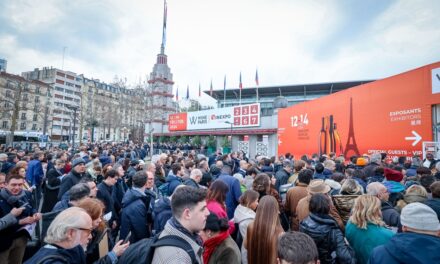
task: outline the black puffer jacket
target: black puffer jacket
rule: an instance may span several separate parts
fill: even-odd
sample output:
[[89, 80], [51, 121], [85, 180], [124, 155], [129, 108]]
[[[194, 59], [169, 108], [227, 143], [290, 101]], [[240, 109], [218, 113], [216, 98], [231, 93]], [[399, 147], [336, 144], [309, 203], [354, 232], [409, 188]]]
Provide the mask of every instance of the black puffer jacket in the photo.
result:
[[310, 236], [314, 241], [317, 246], [319, 254], [319, 258], [322, 264], [352, 264], [356, 263], [354, 252], [344, 241], [344, 237], [336, 221], [330, 215], [319, 215], [310, 213], [310, 215], [300, 223], [300, 231]]

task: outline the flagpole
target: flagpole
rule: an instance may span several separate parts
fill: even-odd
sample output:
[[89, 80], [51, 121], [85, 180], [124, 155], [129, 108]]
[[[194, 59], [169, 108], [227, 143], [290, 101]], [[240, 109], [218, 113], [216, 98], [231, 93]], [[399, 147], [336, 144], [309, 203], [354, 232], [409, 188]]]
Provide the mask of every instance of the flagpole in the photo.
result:
[[223, 107], [225, 107], [226, 95], [226, 76], [225, 74], [224, 81], [224, 94]]
[[199, 94], [198, 107], [198, 111], [200, 111], [200, 105], [201, 91], [201, 86], [199, 81]]
[[241, 73], [240, 71], [239, 87], [240, 91], [239, 92], [239, 105], [241, 105], [241, 96], [242, 92], [241, 94], [242, 90], [241, 92], [242, 88], [242, 84]]
[[256, 69], [256, 75], [255, 79], [256, 85], [256, 98], [257, 96], [256, 101], [258, 104], [259, 100], [259, 84], [258, 73], [258, 69]]

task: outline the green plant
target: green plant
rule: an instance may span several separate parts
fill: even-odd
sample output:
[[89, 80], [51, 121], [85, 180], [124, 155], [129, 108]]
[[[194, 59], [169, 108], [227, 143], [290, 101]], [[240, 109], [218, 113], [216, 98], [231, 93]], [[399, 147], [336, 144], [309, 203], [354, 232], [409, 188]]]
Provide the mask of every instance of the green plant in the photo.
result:
[[180, 137], [180, 143], [184, 144], [182, 143], [188, 143], [189, 141], [189, 140], [188, 136], [184, 136], [186, 135]]
[[167, 137], [165, 136], [160, 136], [160, 139], [159, 139], [161, 143], [163, 143], [167, 141]]
[[216, 148], [217, 146], [216, 138], [214, 136], [210, 135], [207, 140], [206, 144], [208, 148]]
[[226, 148], [230, 148], [231, 147], [231, 143], [228, 137], [229, 136], [224, 136], [226, 137], [223, 137], [222, 143], [222, 147]]
[[169, 138], [170, 142], [175, 143], [177, 142], [177, 137], [176, 136], [172, 136]]
[[197, 136], [193, 137], [191, 141], [193, 145], [201, 145], [202, 142], [200, 136], [196, 135]]

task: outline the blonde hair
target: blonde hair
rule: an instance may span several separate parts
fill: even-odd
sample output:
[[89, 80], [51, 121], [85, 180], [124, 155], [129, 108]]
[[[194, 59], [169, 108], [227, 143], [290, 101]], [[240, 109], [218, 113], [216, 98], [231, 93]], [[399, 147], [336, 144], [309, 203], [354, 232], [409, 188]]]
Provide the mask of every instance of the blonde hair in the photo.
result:
[[412, 185], [406, 190], [405, 194], [413, 194], [422, 196], [426, 198], [428, 197], [428, 194], [426, 190], [423, 186], [419, 185]]
[[355, 201], [354, 206], [352, 210], [352, 214], [349, 220], [359, 228], [363, 229], [367, 229], [367, 224], [370, 223], [381, 226], [385, 225], [382, 219], [381, 208], [381, 204], [380, 200], [376, 197], [371, 195], [360, 195]]

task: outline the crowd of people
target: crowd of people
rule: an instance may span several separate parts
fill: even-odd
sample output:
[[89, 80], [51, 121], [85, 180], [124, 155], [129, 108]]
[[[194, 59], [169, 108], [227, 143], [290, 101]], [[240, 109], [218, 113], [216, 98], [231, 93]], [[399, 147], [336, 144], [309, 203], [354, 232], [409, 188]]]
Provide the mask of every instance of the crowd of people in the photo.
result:
[[295, 157], [288, 153], [278, 157], [248, 157], [242, 152], [223, 154], [219, 151], [209, 155], [203, 155], [193, 149], [166, 148], [164, 153], [148, 157], [149, 146], [130, 143], [102, 143], [80, 146], [77, 151], [55, 149], [26, 151], [12, 148], [0, 150], [0, 263], [206, 263], [250, 264], [287, 263], [362, 263], [440, 263], [440, 165], [429, 152], [424, 160], [417, 156], [388, 160], [385, 154], [377, 153], [370, 155], [346, 157], [329, 154]]

